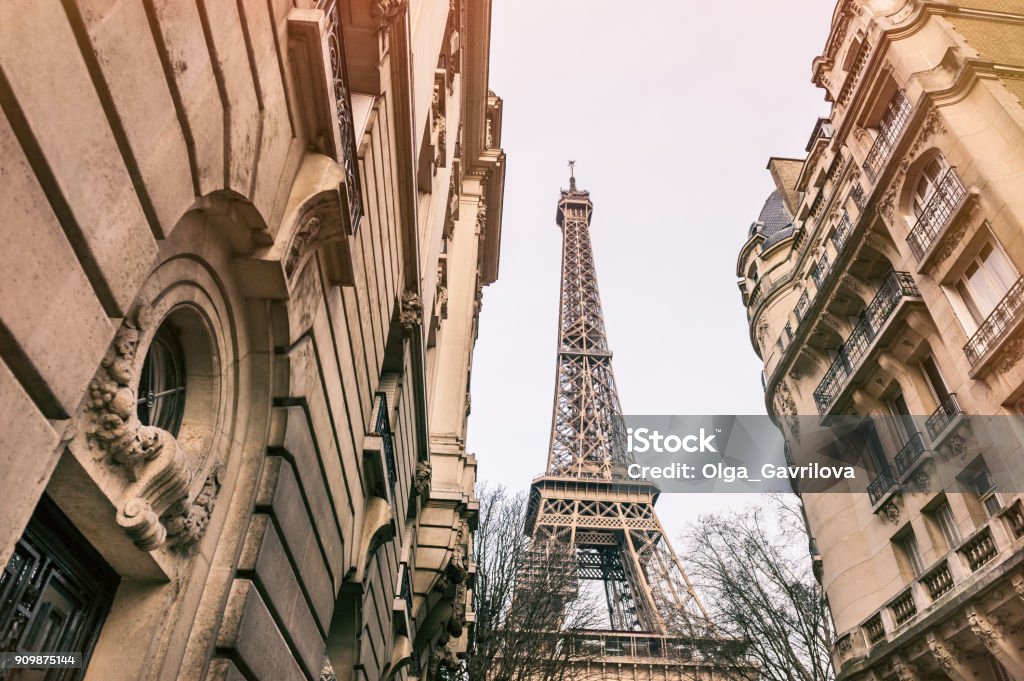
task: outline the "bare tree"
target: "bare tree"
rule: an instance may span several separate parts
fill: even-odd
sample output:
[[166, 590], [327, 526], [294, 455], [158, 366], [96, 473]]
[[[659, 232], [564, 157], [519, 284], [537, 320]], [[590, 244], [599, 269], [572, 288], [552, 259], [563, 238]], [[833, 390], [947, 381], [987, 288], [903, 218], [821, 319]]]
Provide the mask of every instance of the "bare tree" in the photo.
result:
[[808, 542], [798, 501], [793, 495], [776, 496], [767, 507], [720, 515], [702, 515], [689, 533], [689, 572], [695, 578], [713, 610], [713, 616], [723, 633], [747, 640], [746, 656], [760, 664], [756, 676], [737, 672], [736, 679], [758, 678], [762, 681], [830, 681], [835, 678], [831, 660], [833, 634], [830, 616], [822, 589], [815, 579], [807, 550]]
[[502, 486], [480, 489], [480, 517], [474, 540], [474, 558], [476, 569], [473, 585], [473, 602], [475, 613], [474, 640], [464, 665], [464, 676], [470, 681], [569, 681], [584, 669], [584, 660], [593, 656], [585, 642], [584, 632], [599, 627], [598, 608], [592, 597], [579, 588], [576, 557], [574, 547], [555, 542], [533, 544], [523, 530], [527, 511], [527, 497], [523, 494], [510, 495]]

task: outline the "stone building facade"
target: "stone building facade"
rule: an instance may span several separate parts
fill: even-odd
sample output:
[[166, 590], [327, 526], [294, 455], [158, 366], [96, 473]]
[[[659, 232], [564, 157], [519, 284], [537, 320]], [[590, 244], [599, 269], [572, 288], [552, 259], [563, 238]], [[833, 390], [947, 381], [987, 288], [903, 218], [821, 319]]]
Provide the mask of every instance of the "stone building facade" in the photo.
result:
[[[838, 679], [1024, 679], [1024, 517], [1020, 506], [1024, 482], [1012, 465], [1024, 454], [1010, 439], [986, 446], [977, 433], [998, 424], [1019, 435], [1024, 407], [1024, 191], [1024, 3], [1019, 0], [843, 0], [837, 4], [823, 54], [813, 61], [813, 80], [831, 104], [828, 118], [817, 121], [803, 159], [771, 158], [768, 167], [776, 185], [740, 253], [737, 268], [752, 344], [764, 363], [765, 404], [785, 434], [799, 464], [800, 424], [839, 415], [872, 416], [859, 443], [872, 476], [858, 494], [803, 494], [816, 571], [829, 599], [837, 635], [833, 653]], [[952, 461], [960, 473], [937, 480], [936, 470]]]
[[505, 161], [500, 145], [502, 101], [488, 89], [490, 0], [258, 0], [178, 2], [21, 0], [0, 4], [0, 231], [0, 464], [0, 650], [86, 652], [84, 679], [292, 680], [438, 678], [465, 649], [470, 626], [476, 458], [464, 449], [472, 359], [484, 288], [497, 277]]

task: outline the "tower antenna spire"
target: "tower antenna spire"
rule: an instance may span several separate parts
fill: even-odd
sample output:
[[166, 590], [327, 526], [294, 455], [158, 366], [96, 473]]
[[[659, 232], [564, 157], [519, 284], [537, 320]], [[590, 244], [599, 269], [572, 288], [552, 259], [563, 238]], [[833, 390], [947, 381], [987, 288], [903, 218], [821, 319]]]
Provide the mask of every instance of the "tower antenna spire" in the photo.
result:
[[570, 190], [575, 192], [576, 188], [576, 182], [574, 174], [574, 169], [576, 162], [575, 160], [569, 160], [568, 165], [570, 169]]

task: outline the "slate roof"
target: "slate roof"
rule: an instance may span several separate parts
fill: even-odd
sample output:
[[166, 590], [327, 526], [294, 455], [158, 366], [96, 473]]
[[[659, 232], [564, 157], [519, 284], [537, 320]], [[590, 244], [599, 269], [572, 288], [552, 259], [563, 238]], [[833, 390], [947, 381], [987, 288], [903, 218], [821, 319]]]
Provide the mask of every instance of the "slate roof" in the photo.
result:
[[764, 236], [765, 240], [760, 249], [764, 250], [793, 234], [794, 226], [792, 216], [786, 207], [781, 193], [776, 190], [767, 199], [761, 211], [757, 221], [757, 231]]

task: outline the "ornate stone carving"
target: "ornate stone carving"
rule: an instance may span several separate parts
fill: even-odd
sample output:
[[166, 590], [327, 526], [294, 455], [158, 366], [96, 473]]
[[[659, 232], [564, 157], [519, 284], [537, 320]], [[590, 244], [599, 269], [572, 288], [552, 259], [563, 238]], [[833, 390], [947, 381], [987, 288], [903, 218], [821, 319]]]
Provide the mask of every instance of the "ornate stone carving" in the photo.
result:
[[[452, 221], [457, 218], [459, 209], [459, 193], [456, 178], [457, 172], [454, 167], [450, 175], [449, 190], [449, 203], [448, 207], [450, 217]], [[451, 236], [452, 225], [446, 231], [446, 235]]]
[[318, 248], [330, 242], [338, 241], [346, 237], [340, 219], [341, 193], [336, 190], [329, 190], [320, 193], [308, 203], [283, 257], [282, 262], [286, 278], [290, 282]]
[[908, 662], [899, 655], [892, 656], [892, 667], [898, 681], [918, 681], [919, 678], [915, 668]]
[[376, 0], [372, 6], [371, 11], [377, 21], [379, 28], [384, 29], [389, 28], [405, 11], [408, 4], [408, 0]]
[[990, 652], [994, 652], [999, 650], [999, 643], [1003, 636], [997, 622], [988, 618], [973, 606], [966, 610], [967, 620], [971, 630]]
[[959, 662], [955, 648], [950, 644], [939, 641], [932, 632], [929, 632], [926, 637], [928, 647], [932, 655], [942, 670], [948, 674], [955, 673]]
[[768, 330], [768, 325], [766, 320], [762, 318], [758, 323], [756, 333], [757, 342], [763, 354], [766, 347], [766, 338]]
[[124, 320], [102, 362], [100, 370], [90, 383], [87, 404], [90, 422], [85, 429], [88, 441], [107, 455], [113, 463], [125, 467], [133, 477], [136, 468], [158, 456], [162, 443], [155, 428], [142, 426], [137, 417], [137, 399], [134, 387], [136, 357], [142, 333], [151, 325], [151, 311], [144, 305]]
[[140, 549], [148, 551], [161, 547], [167, 539], [167, 529], [161, 519], [165, 514], [176, 512], [186, 501], [192, 474], [187, 465], [187, 458], [171, 434], [159, 428], [142, 425], [138, 418], [136, 388], [138, 359], [137, 355], [142, 333], [151, 326], [151, 309], [141, 305], [123, 321], [95, 377], [90, 383], [84, 418], [89, 420], [85, 433], [88, 443], [102, 451], [110, 462], [124, 471], [130, 481], [116, 514], [116, 520]]
[[439, 316], [442, 320], [447, 318], [447, 304], [449, 297], [447, 286], [442, 285], [437, 286], [436, 301]]
[[433, 93], [432, 108], [432, 128], [437, 138], [437, 146], [435, 158], [435, 167], [445, 167], [447, 163], [446, 131], [446, 118], [445, 109], [441, 97], [441, 93], [442, 83], [435, 81]]
[[483, 289], [482, 283], [478, 277], [476, 288], [474, 300], [474, 315], [479, 315], [482, 309]]
[[789, 428], [792, 438], [796, 443], [800, 443], [800, 424], [796, 404], [789, 387], [785, 381], [779, 381], [777, 387], [774, 401], [776, 408], [776, 413], [784, 418]]
[[1013, 369], [1024, 356], [1024, 339], [1018, 337], [1005, 343], [1001, 351], [1001, 358], [997, 366], [998, 373], [1005, 373]]
[[446, 592], [452, 584], [458, 585], [463, 583], [468, 575], [468, 573], [461, 543], [462, 531], [460, 530], [458, 534], [458, 538], [452, 555], [444, 570], [439, 576], [434, 585], [434, 590], [442, 593]]
[[961, 459], [965, 456], [967, 449], [967, 442], [959, 435], [954, 434], [945, 441], [944, 448], [948, 448], [948, 451], [959, 459]]
[[429, 672], [431, 679], [441, 678], [439, 675], [443, 672], [448, 673], [457, 671], [460, 667], [460, 662], [449, 643], [446, 640], [443, 644], [439, 643], [438, 647], [434, 651], [430, 659]]
[[303, 254], [310, 250], [310, 246], [316, 239], [319, 234], [322, 224], [321, 219], [314, 215], [306, 218], [294, 235], [290, 244], [283, 263], [286, 276], [290, 281], [302, 258]]
[[450, 635], [454, 637], [458, 637], [462, 635], [466, 622], [467, 586], [460, 582], [456, 587], [456, 595], [452, 605], [452, 612], [447, 625], [447, 630]]
[[919, 154], [922, 148], [933, 135], [944, 133], [946, 128], [937, 109], [932, 107], [927, 114], [910, 148], [900, 161], [888, 188], [878, 203], [878, 211], [891, 225], [895, 206], [896, 198], [905, 177], [913, 161]]
[[167, 529], [161, 520], [165, 514], [174, 513], [182, 508], [187, 496], [192, 474], [187, 465], [185, 455], [173, 437], [165, 431], [153, 428], [159, 443], [157, 456], [135, 471], [133, 481], [125, 492], [124, 499], [116, 514], [116, 520], [136, 545], [142, 550], [151, 551], [161, 547], [167, 538]]
[[931, 486], [931, 478], [929, 470], [923, 466], [916, 471], [915, 471], [912, 477], [912, 481], [917, 492], [927, 492]]
[[401, 324], [405, 330], [410, 332], [423, 323], [423, 306], [419, 295], [413, 291], [407, 290], [402, 293], [399, 319]]
[[416, 465], [413, 484], [413, 488], [417, 496], [424, 500], [428, 497], [432, 471], [431, 464], [426, 461], [419, 461]]
[[180, 551], [187, 551], [201, 539], [212, 515], [223, 480], [223, 466], [217, 463], [207, 477], [202, 488], [188, 507], [173, 515], [169, 514], [164, 523], [167, 529], [168, 543], [171, 547]]
[[895, 495], [885, 503], [880, 510], [881, 514], [890, 524], [895, 525], [899, 524], [902, 507], [902, 499], [897, 495]]
[[475, 232], [483, 241], [486, 235], [487, 213], [487, 206], [485, 197], [482, 193], [478, 206], [475, 224]]

